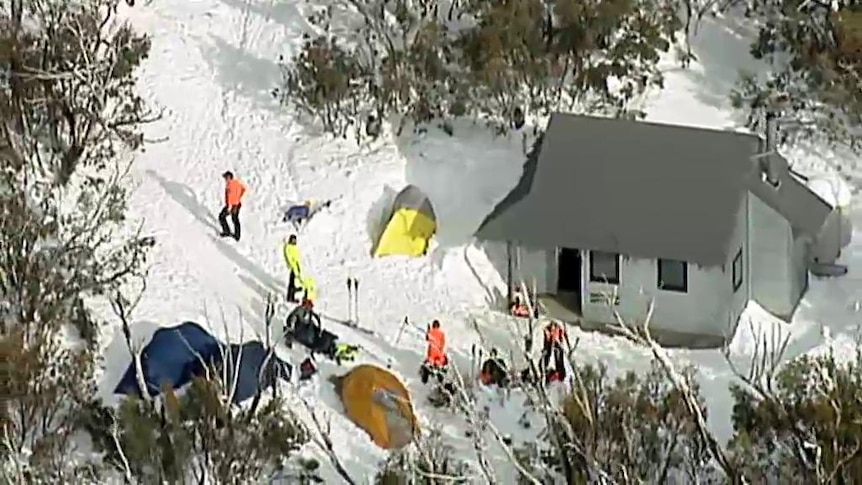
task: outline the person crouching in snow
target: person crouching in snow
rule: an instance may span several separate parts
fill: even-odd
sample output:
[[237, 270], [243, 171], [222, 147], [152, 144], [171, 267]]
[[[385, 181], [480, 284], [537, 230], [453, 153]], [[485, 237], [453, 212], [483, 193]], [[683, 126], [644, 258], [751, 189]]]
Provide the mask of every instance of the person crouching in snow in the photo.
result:
[[445, 335], [438, 320], [434, 320], [426, 332], [426, 340], [428, 344], [425, 361], [420, 369], [421, 382], [425, 385], [432, 376], [436, 376], [439, 382], [443, 381], [445, 374], [445, 370], [448, 364], [448, 359], [445, 351], [446, 341]]
[[286, 297], [287, 301], [293, 303], [298, 303], [296, 296], [299, 288], [299, 284], [302, 280], [301, 261], [301, 255], [297, 243], [297, 239], [296, 235], [290, 235], [285, 242], [283, 249], [283, 255], [289, 270], [289, 275], [287, 292]]
[[297, 231], [301, 230], [311, 219], [318, 212], [331, 206], [333, 200], [318, 201], [313, 199], [303, 201], [301, 204], [294, 205], [288, 208], [285, 212], [283, 218], [283, 222], [290, 222]]
[[300, 204], [292, 206], [284, 213], [284, 221], [292, 223], [295, 229], [297, 230], [301, 229], [305, 222], [310, 218], [312, 202], [309, 199]]
[[520, 296], [518, 295], [514, 296], [514, 301], [510, 309], [510, 311], [513, 316], [520, 317], [524, 318], [529, 317], [529, 309], [527, 305], [523, 303]]
[[485, 385], [496, 385], [500, 387], [507, 387], [509, 380], [505, 364], [502, 359], [498, 357], [497, 349], [493, 349], [490, 351], [489, 358], [482, 364], [480, 375], [480, 381]]

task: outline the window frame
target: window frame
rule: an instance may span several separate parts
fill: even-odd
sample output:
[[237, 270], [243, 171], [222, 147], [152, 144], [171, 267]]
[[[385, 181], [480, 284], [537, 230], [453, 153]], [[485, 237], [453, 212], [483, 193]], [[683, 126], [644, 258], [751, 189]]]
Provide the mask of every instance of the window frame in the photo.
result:
[[[620, 281], [621, 265], [621, 256], [619, 253], [603, 251], [596, 251], [590, 250], [588, 258], [589, 260], [588, 276], [590, 282], [614, 285], [619, 285]], [[612, 275], [598, 275], [594, 273], [594, 264], [596, 255], [613, 257], [615, 264], [615, 273]]]
[[[679, 260], [665, 259], [658, 258], [657, 261], [657, 288], [660, 290], [681, 293], [688, 293], [688, 273], [689, 267], [688, 262]], [[663, 277], [664, 272], [663, 268], [665, 264], [682, 264], [682, 282], [679, 284], [675, 284], [679, 282], [672, 282], [672, 284], [668, 284], [664, 282]]]
[[744, 249], [740, 247], [732, 262], [732, 282], [733, 292], [736, 293], [743, 284], [744, 276], [743, 250]]

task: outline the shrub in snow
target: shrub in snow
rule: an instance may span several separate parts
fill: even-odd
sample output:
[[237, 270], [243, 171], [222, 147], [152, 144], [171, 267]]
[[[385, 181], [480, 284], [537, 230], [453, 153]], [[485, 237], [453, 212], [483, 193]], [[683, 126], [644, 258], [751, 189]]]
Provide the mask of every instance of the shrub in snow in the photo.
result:
[[308, 430], [280, 398], [256, 399], [249, 405], [232, 406], [218, 382], [201, 377], [195, 379], [181, 396], [167, 386], [162, 399], [148, 401], [133, 397], [124, 399], [116, 413], [116, 420], [109, 418], [97, 423], [91, 430], [98, 448], [106, 454], [106, 460], [118, 470], [126, 473], [140, 483], [181, 483], [188, 482], [214, 484], [255, 483], [267, 477], [292, 477], [309, 481], [317, 467], [305, 460], [298, 466], [288, 467], [288, 461], [309, 439]]
[[862, 343], [858, 343], [851, 359], [845, 363], [831, 351], [819, 356], [805, 356], [783, 363], [789, 335], [782, 336], [774, 329], [771, 342], [755, 331], [750, 367], [743, 372], [727, 353], [728, 363], [739, 382], [729, 389], [735, 400], [732, 417], [735, 433], [727, 445], [719, 444], [706, 425], [704, 404], [689, 370], [677, 371], [663, 348], [657, 346], [646, 331], [640, 334], [621, 326], [624, 336], [649, 348], [655, 358], [652, 369], [642, 376], [629, 373], [610, 383], [603, 368], [580, 367], [573, 363], [575, 378], [564, 408], [562, 423], [548, 423], [552, 460], [542, 460], [542, 449], [527, 455], [525, 463], [541, 469], [537, 462], [551, 464], [569, 480], [612, 481], [767, 483], [851, 483], [862, 471]]
[[0, 376], [0, 393], [3, 397], [3, 405], [0, 409], [0, 424], [5, 458], [16, 461], [18, 467], [26, 471], [25, 475], [30, 483], [68, 483], [78, 477], [93, 476], [98, 483], [98, 464], [79, 457], [76, 436], [81, 429], [78, 412], [88, 404], [95, 390], [93, 354], [86, 347], [70, 348], [53, 332], [45, 331], [39, 335], [29, 336], [19, 327], [10, 334], [4, 335], [0, 344]]
[[786, 119], [782, 130], [785, 141], [791, 142], [803, 139], [830, 142], [862, 151], [862, 88], [862, 56], [859, 49], [862, 44], [862, 16], [853, 2], [808, 2], [761, 0], [749, 1], [747, 16], [754, 20], [758, 34], [752, 43], [751, 52], [755, 58], [769, 61], [771, 69], [768, 75], [745, 74], [733, 96], [734, 105], [748, 113], [748, 127], [759, 128], [764, 109], [776, 108], [782, 111]]
[[818, 356], [804, 356], [787, 363], [777, 373], [751, 385], [736, 385], [731, 389], [734, 400], [732, 419], [735, 431], [730, 447], [740, 467], [753, 482], [800, 483], [850, 483], [862, 476], [862, 348], [857, 347], [855, 355], [848, 362], [842, 362], [832, 352]]
[[0, 64], [8, 60], [12, 70], [11, 89], [0, 91], [0, 163], [0, 231], [3, 250], [0, 254], [0, 301], [4, 301], [0, 322], [5, 333], [11, 326], [54, 326], [75, 323], [90, 344], [96, 344], [97, 324], [85, 316], [84, 298], [104, 293], [140, 273], [147, 250], [154, 242], [140, 234], [124, 234], [127, 191], [123, 181], [128, 169], [128, 155], [142, 147], [140, 127], [150, 116], [141, 97], [135, 91], [134, 71], [150, 50], [149, 40], [112, 16], [117, 0], [75, 0], [59, 3], [52, 0], [12, 0], [6, 18], [15, 28], [4, 28], [0, 34], [0, 45], [15, 47], [2, 49]]
[[392, 453], [383, 465], [375, 478], [374, 483], [378, 485], [429, 485], [441, 483], [471, 483], [471, 477], [475, 476], [466, 463], [455, 455], [452, 448], [445, 443], [439, 431], [432, 429], [421, 436], [413, 446]]
[[396, 115], [398, 134], [410, 121], [416, 129], [436, 119], [444, 129], [451, 129], [450, 118], [465, 116], [483, 118], [501, 132], [522, 127], [528, 118], [546, 115], [557, 109], [599, 111], [618, 116], [629, 114], [629, 102], [653, 87], [660, 87], [662, 77], [658, 67], [659, 53], [669, 51], [675, 33], [684, 26], [675, 13], [675, 1], [625, 2], [608, 9], [600, 2], [525, 0], [518, 2], [343, 0], [320, 3], [307, 20], [318, 27], [318, 32], [305, 38], [302, 49], [291, 59], [282, 59], [283, 83], [274, 92], [283, 102], [295, 105], [321, 122], [326, 131], [345, 138], [350, 131], [359, 139], [365, 134], [362, 124]]
[[[683, 477], [696, 477], [701, 481], [718, 474], [711, 466], [711, 457], [699, 434], [694, 418], [690, 414], [680, 393], [668, 379], [661, 366], [654, 362], [650, 370], [642, 375], [632, 372], [628, 372], [614, 379], [609, 378], [605, 365], [573, 365], [573, 377], [571, 393], [563, 401], [562, 424], [547, 428], [549, 451], [538, 450], [531, 455], [543, 457], [544, 464], [574, 483], [588, 482], [604, 476], [618, 482], [628, 481], [661, 483], [674, 482]], [[691, 379], [692, 372], [688, 369], [684, 374], [695, 396], [699, 396], [696, 383]], [[705, 403], [699, 402], [704, 413], [706, 409]]]
[[[127, 193], [123, 181], [128, 169], [128, 156], [143, 145], [140, 127], [150, 116], [141, 97], [135, 91], [135, 70], [149, 52], [150, 42], [114, 17], [118, 0], [10, 0], [0, 6], [0, 63], [5, 83], [0, 91], [0, 328], [2, 340], [3, 386], [2, 435], [5, 455], [20, 462], [13, 468], [28, 471], [16, 483], [101, 483], [98, 463], [94, 464], [76, 442], [81, 415], [94, 391], [94, 356], [99, 326], [84, 302], [115, 289], [141, 272], [152, 238], [124, 232]], [[83, 338], [85, 345], [79, 345], [74, 337]]]

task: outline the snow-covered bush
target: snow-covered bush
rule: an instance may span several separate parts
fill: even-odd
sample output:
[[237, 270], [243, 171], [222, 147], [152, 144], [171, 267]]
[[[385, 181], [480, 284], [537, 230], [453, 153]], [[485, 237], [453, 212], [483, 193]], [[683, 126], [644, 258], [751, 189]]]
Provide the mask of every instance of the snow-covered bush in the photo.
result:
[[[149, 40], [114, 18], [111, 8], [117, 0], [82, 0], [63, 2], [48, 0], [13, 0], [0, 6], [0, 45], [13, 47], [0, 49], [0, 63], [11, 66], [11, 88], [0, 93], [0, 227], [3, 239], [0, 254], [1, 329], [5, 333], [23, 326], [28, 337], [35, 326], [57, 326], [80, 321], [84, 327], [90, 326], [80, 304], [83, 298], [104, 293], [140, 272], [151, 238], [123, 234], [127, 190], [123, 183], [132, 153], [142, 147], [143, 140], [139, 128], [150, 116], [135, 89], [134, 70], [149, 53]], [[91, 344], [96, 333], [89, 328]]]
[[733, 96], [734, 104], [749, 115], [748, 124], [754, 128], [762, 121], [764, 109], [779, 109], [792, 123], [785, 123], [782, 132], [788, 141], [802, 140], [825, 141], [849, 146], [857, 151], [862, 150], [862, 16], [854, 2], [829, 2], [790, 0], [752, 0], [745, 13], [754, 20], [758, 35], [752, 44], [751, 53], [755, 58], [767, 60], [771, 65], [771, 72], [766, 75], [745, 74]]
[[[149, 51], [149, 41], [113, 17], [117, 0], [13, 0], [0, 2], [0, 65], [5, 79], [0, 94], [0, 336], [3, 350], [3, 398], [2, 431], [4, 458], [19, 460], [14, 468], [27, 471], [26, 481], [34, 483], [84, 483], [88, 457], [77, 455], [75, 433], [80, 430], [78, 414], [94, 392], [94, 350], [99, 328], [84, 304], [85, 298], [105, 293], [141, 272], [151, 239], [123, 232], [126, 192], [122, 184], [130, 154], [143, 145], [139, 127], [149, 116], [142, 100], [134, 91], [134, 71]], [[99, 483], [97, 465], [87, 475]]]
[[789, 362], [774, 374], [731, 387], [734, 400], [732, 417], [735, 433], [729, 447], [744, 474], [756, 483], [770, 482], [783, 483], [852, 483], [862, 476], [862, 347], [857, 347], [855, 357], [843, 362], [831, 352], [817, 356], [803, 356]]
[[[105, 453], [107, 462], [139, 483], [197, 483], [216, 484], [255, 483], [285, 474], [288, 461], [309, 439], [308, 431], [297, 416], [289, 410], [282, 398], [255, 400], [249, 405], [235, 406], [225, 399], [225, 392], [216, 380], [198, 377], [181, 396], [167, 386], [162, 398], [151, 401], [133, 397], [124, 399], [114, 417], [104, 412], [102, 422], [95, 422], [92, 431], [97, 447]], [[299, 470], [292, 470], [293, 477]]]
[[661, 85], [662, 76], [657, 67], [660, 52], [670, 50], [675, 33], [682, 28], [674, 0], [643, 0], [613, 3], [600, 2], [533, 0], [491, 2], [476, 0], [318, 0], [308, 19], [318, 30], [305, 38], [303, 47], [293, 58], [282, 61], [284, 83], [274, 92], [283, 102], [293, 104], [322, 122], [325, 130], [344, 137], [352, 128], [357, 136], [376, 135], [378, 122], [396, 114], [399, 133], [407, 123], [422, 124], [437, 120], [450, 129], [447, 118], [469, 116], [484, 119], [501, 131], [523, 125], [526, 117], [546, 115], [556, 109], [599, 111], [619, 116], [629, 114], [629, 102], [652, 87]]
[[2, 365], [0, 392], [4, 402], [0, 421], [4, 452], [21, 457], [26, 450], [28, 480], [53, 482], [67, 480], [79, 475], [90, 465], [87, 460], [77, 461], [75, 437], [79, 430], [78, 411], [89, 404], [96, 384], [93, 378], [94, 360], [90, 350], [83, 346], [73, 347], [66, 346], [56, 334], [44, 332], [37, 336], [26, 337], [22, 329], [17, 329], [5, 336], [0, 344], [0, 361]]
[[470, 483], [473, 475], [466, 463], [457, 456], [452, 448], [445, 443], [439, 431], [432, 429], [422, 435], [414, 445], [408, 448], [392, 453], [382, 466], [374, 481], [375, 485], [429, 485], [441, 483]]
[[[561, 412], [545, 416], [553, 422], [547, 424], [547, 440], [531, 453], [521, 453], [535, 460], [530, 466], [534, 475], [546, 480], [563, 477], [571, 483], [590, 483], [599, 479], [607, 479], [620, 483], [628, 481], [657, 483], [696, 482], [720, 475], [711, 463], [712, 458], [699, 433], [696, 421], [689, 411], [681, 393], [666, 376], [664, 369], [656, 362], [647, 373], [628, 372], [614, 379], [610, 378], [605, 365], [585, 365], [572, 361], [572, 387], [563, 402]], [[704, 414], [707, 408], [700, 398], [691, 370], [687, 369], [684, 375]]]

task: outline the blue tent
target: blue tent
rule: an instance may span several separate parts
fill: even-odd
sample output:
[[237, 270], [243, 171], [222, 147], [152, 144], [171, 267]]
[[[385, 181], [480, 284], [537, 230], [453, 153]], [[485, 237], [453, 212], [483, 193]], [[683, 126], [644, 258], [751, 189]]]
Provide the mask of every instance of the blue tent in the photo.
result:
[[[204, 362], [208, 366], [216, 366], [222, 361], [224, 344], [216, 339], [199, 325], [193, 322], [184, 322], [178, 326], [158, 329], [153, 335], [150, 342], [143, 349], [141, 358], [144, 377], [149, 394], [153, 396], [160, 394], [165, 383], [175, 389], [179, 388], [190, 382], [194, 376], [203, 374]], [[254, 395], [258, 389], [272, 384], [275, 378], [289, 378], [290, 366], [273, 355], [267, 363], [265, 372], [261, 372], [268, 353], [260, 342], [249, 342], [242, 345], [230, 345], [231, 361], [229, 365], [228, 380], [232, 382], [236, 361], [242, 351], [238, 376], [237, 391], [233, 400], [238, 403]], [[134, 362], [132, 362], [116, 387], [115, 394], [140, 395], [136, 375]]]
[[273, 385], [278, 378], [286, 380], [290, 378], [290, 365], [273, 355], [269, 355], [267, 350], [259, 341], [252, 341], [241, 345], [231, 344], [230, 362], [225, 365], [227, 372], [228, 382], [233, 383], [236, 364], [239, 359], [238, 378], [234, 398], [235, 403], [241, 402], [253, 396], [259, 391]]

